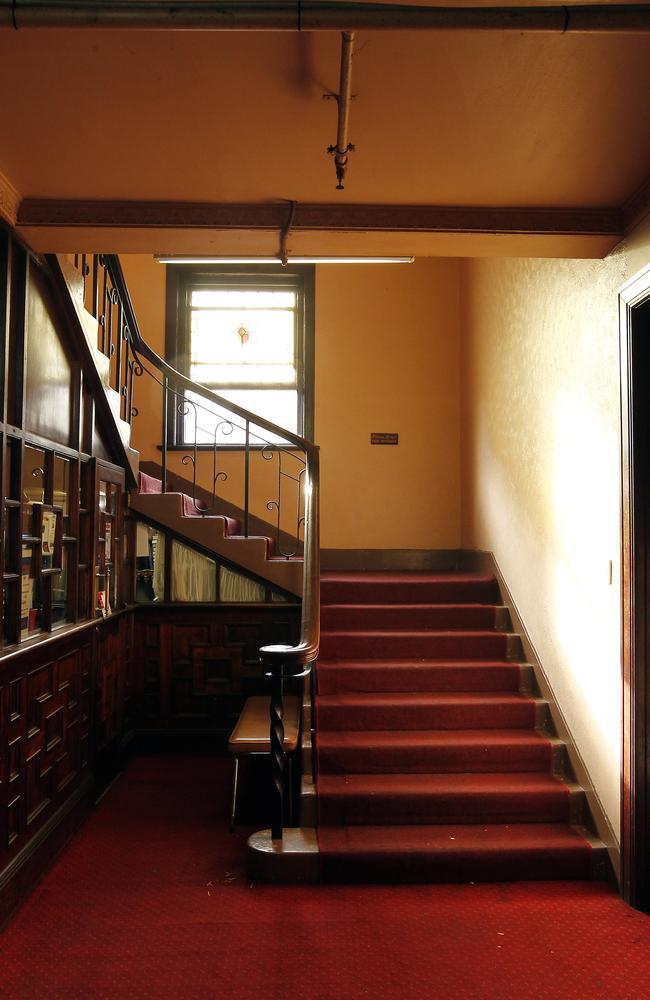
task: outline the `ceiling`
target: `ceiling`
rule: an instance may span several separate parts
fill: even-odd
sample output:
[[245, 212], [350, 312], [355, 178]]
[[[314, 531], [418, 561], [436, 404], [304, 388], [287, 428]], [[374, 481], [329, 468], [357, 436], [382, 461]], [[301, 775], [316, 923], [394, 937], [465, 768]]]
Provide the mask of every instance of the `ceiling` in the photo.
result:
[[[293, 200], [301, 204], [394, 205], [566, 209], [621, 208], [650, 175], [650, 35], [605, 34], [587, 35], [498, 32], [357, 32], [353, 64], [350, 139], [355, 143], [344, 191], [336, 191], [333, 163], [325, 148], [336, 139], [336, 103], [322, 96], [338, 89], [340, 33], [314, 33], [0, 29], [0, 93], [11, 97], [0, 102], [0, 170], [25, 206], [24, 235], [39, 249], [130, 249], [166, 252], [273, 252], [278, 235], [236, 222], [225, 229], [185, 223], [182, 207], [187, 202], [261, 204]], [[481, 233], [437, 231], [391, 233], [347, 226], [344, 212], [332, 232], [291, 234], [292, 249], [302, 252], [383, 252], [451, 253], [512, 252], [506, 245], [556, 254], [558, 234], [523, 231], [493, 236], [494, 226]], [[137, 224], [106, 226], [110, 213], [98, 223], [89, 209], [75, 217], [74, 205], [60, 206], [61, 201], [162, 202], [152, 226], [143, 215]], [[563, 232], [559, 242], [570, 254], [601, 255], [621, 238], [617, 233]], [[46, 200], [29, 216], [31, 199]]]

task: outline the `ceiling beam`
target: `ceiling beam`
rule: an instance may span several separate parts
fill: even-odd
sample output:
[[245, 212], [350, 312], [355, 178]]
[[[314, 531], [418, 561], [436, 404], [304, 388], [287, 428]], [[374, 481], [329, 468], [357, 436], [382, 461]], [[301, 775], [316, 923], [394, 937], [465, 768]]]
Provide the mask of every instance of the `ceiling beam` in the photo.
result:
[[20, 202], [20, 196], [9, 180], [0, 172], [0, 217], [12, 226], [16, 226], [18, 210]]
[[[293, 207], [292, 232], [375, 232], [489, 234], [623, 235], [623, 214], [614, 208], [471, 207], [467, 206], [331, 204], [297, 204]], [[80, 227], [134, 229], [194, 229], [262, 231], [280, 231], [286, 227], [292, 203], [286, 202], [253, 204], [33, 199], [28, 197], [20, 203], [17, 220], [18, 226], [45, 228]]]
[[161, 0], [0, 0], [0, 28], [46, 28], [59, 27], [233, 30], [414, 30], [481, 30], [590, 33], [597, 32], [646, 32], [650, 30], [650, 5], [614, 4], [536, 6], [443, 6], [439, 7], [373, 3], [298, 1], [245, 3], [240, 0], [175, 0], [168, 2]]
[[650, 212], [650, 177], [648, 177], [638, 189], [627, 199], [622, 208], [622, 212], [625, 234], [631, 232]]

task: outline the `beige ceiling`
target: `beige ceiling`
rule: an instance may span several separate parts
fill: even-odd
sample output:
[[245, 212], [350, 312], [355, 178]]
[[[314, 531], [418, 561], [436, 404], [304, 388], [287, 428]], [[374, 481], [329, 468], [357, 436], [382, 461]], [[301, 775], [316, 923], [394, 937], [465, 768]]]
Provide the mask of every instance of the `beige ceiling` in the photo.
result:
[[[338, 89], [339, 33], [226, 33], [63, 30], [2, 30], [0, 40], [0, 170], [23, 198], [246, 202], [292, 199], [299, 201], [460, 206], [620, 207], [650, 174], [650, 35], [544, 35], [491, 32], [359, 32], [353, 66], [353, 93], [350, 136], [358, 148], [352, 156], [345, 192], [336, 191], [333, 164], [324, 149], [336, 138], [336, 105], [322, 94]], [[172, 250], [159, 242], [145, 249]]]

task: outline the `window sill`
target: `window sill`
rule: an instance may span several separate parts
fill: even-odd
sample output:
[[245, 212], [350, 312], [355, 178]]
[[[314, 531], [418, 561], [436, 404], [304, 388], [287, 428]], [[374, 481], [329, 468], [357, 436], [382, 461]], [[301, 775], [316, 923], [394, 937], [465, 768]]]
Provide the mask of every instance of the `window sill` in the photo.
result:
[[[301, 452], [302, 448], [287, 441], [282, 442], [272, 443], [264, 445], [251, 443], [249, 446], [249, 451], [254, 451], [275, 450], [280, 448], [285, 451], [290, 451]], [[219, 452], [245, 452], [247, 447], [243, 444], [231, 444], [219, 443], [217, 447]], [[195, 445], [189, 442], [185, 444], [169, 444], [167, 447], [167, 453], [176, 452], [185, 452], [194, 451]], [[195, 449], [199, 452], [214, 452], [214, 444], [197, 444]], [[162, 453], [164, 447], [157, 445], [157, 451]]]

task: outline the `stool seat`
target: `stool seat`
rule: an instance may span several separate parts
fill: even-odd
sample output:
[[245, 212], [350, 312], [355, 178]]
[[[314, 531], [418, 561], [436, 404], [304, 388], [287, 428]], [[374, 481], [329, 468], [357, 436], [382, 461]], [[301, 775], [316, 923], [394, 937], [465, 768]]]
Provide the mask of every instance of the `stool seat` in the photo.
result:
[[[264, 753], [270, 753], [270, 698], [266, 696], [254, 696], [247, 698], [238, 721], [230, 736], [228, 748], [231, 753], [238, 755]], [[301, 700], [299, 696], [285, 696], [283, 700], [284, 710], [283, 719], [284, 731], [283, 750], [288, 753], [296, 749], [299, 735]]]
[[[270, 696], [252, 696], [246, 699], [238, 721], [230, 736], [228, 748], [234, 759], [230, 829], [234, 831], [235, 825], [239, 767], [239, 758], [244, 756], [270, 754]], [[283, 698], [283, 717], [284, 737], [282, 746], [283, 754], [292, 754], [297, 748], [299, 739], [301, 710], [301, 697], [294, 695], [288, 695]], [[291, 757], [287, 756], [287, 766], [291, 777]], [[291, 795], [289, 801], [289, 811], [291, 820]]]

